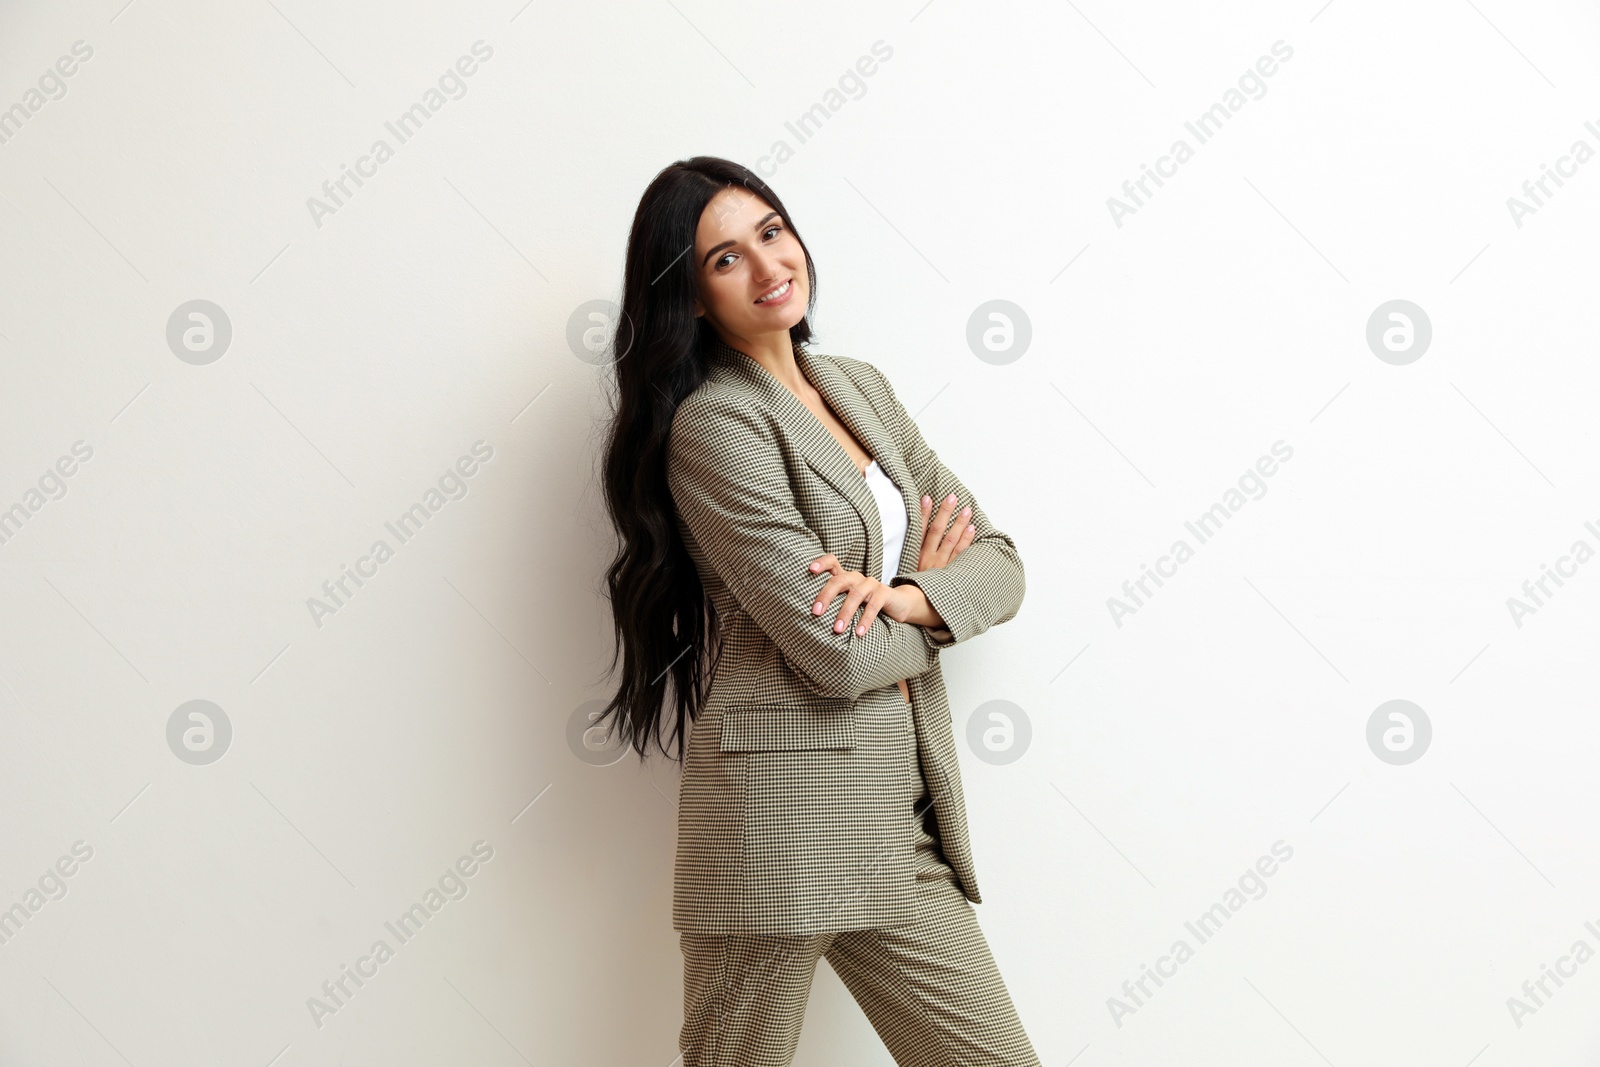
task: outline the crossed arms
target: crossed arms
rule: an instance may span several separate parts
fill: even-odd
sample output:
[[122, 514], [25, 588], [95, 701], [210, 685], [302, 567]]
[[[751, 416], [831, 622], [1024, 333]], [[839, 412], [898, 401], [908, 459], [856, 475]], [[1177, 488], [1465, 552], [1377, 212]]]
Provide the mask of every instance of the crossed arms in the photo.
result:
[[973, 496], [926, 443], [881, 372], [864, 361], [837, 360], [847, 373], [864, 371], [873, 378], [889, 408], [877, 411], [904, 454], [918, 489], [938, 501], [952, 493], [972, 507], [973, 541], [945, 566], [894, 577], [887, 584], [916, 583], [945, 624], [932, 629], [880, 615], [865, 635], [833, 632], [831, 613], [815, 616], [810, 608], [829, 575], [810, 573], [809, 564], [826, 551], [797, 508], [784, 463], [761, 414], [747, 398], [713, 391], [693, 395], [681, 404], [672, 423], [666, 467], [670, 492], [700, 554], [737, 602], [821, 694], [852, 698], [925, 672], [937, 664], [938, 652], [1012, 618], [1020, 608], [1025, 586], [1023, 567], [1013, 539], [993, 526]]

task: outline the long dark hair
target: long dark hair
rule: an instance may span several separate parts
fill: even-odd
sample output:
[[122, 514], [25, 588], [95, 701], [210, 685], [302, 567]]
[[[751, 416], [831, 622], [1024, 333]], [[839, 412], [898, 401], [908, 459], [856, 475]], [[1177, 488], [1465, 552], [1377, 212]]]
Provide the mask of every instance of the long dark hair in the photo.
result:
[[[668, 165], [648, 184], [637, 207], [627, 244], [622, 303], [611, 351], [616, 390], [604, 451], [603, 488], [608, 514], [619, 538], [617, 553], [605, 573], [616, 638], [609, 674], [623, 661], [618, 690], [595, 721], [613, 718], [612, 729], [644, 759], [651, 736], [664, 755], [681, 760], [689, 722], [698, 716], [720, 649], [720, 630], [715, 608], [677, 531], [675, 507], [666, 480], [666, 455], [671, 424], [679, 403], [706, 379], [708, 347], [717, 337], [709, 320], [694, 315], [697, 286], [692, 249], [701, 216], [712, 198], [729, 185], [741, 185], [778, 213], [805, 252], [809, 289], [807, 315], [788, 330], [797, 345], [811, 340], [809, 321], [818, 288], [813, 260], [781, 200], [760, 176], [739, 164], [712, 156], [697, 156]], [[674, 754], [662, 740], [662, 727], [672, 725], [666, 741], [677, 746]], [[667, 677], [672, 681], [669, 712]]]

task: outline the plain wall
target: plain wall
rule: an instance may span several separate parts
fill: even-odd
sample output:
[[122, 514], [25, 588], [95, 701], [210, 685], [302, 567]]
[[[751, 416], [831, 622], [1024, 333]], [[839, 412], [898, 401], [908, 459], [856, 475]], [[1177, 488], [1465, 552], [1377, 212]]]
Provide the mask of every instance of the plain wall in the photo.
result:
[[[618, 299], [626, 233], [642, 189], [666, 163], [703, 152], [762, 167], [790, 209], [820, 269], [815, 348], [882, 367], [929, 441], [1021, 548], [1028, 593], [1017, 618], [944, 655], [989, 942], [1045, 1064], [1580, 1065], [1599, 1055], [1600, 925], [1597, 622], [1600, 538], [1594, 305], [1600, 176], [1595, 7], [1581, 4], [1093, 4], [349, 3], [102, 0], [0, 8], [0, 146], [0, 510], [16, 517], [0, 547], [0, 910], [0, 1061], [85, 1064], [673, 1064], [681, 1015], [681, 959], [669, 915], [677, 773], [668, 763], [585, 763], [568, 743], [569, 724], [605, 695], [611, 624], [601, 576], [613, 548], [596, 481], [609, 371], [568, 340], [589, 302]], [[819, 967], [796, 1063], [881, 1067], [892, 1062], [831, 969]], [[1368, 320], [1397, 299], [1425, 314], [1432, 341], [1386, 359], [1368, 341]], [[480, 41], [492, 52], [403, 144], [387, 128]], [[963, 740], [1001, 700], [1032, 728], [1026, 751], [996, 763]], [[196, 299], [222, 309], [232, 339], [181, 359], [168, 323]], [[968, 326], [995, 299], [1032, 331], [1027, 348], [979, 359]], [[329, 214], [307, 205], [382, 138], [395, 150]], [[382, 940], [393, 954], [319, 1020], [308, 1003]], [[179, 758], [194, 700], [211, 702], [210, 763]], [[358, 564], [370, 575], [321, 617], [307, 603]], [[385, 526], [419, 503], [428, 518], [404, 544]], [[417, 903], [429, 917], [407, 941], [386, 926]], [[1185, 526], [1219, 503], [1227, 517], [1203, 542]], [[878, 43], [893, 53], [857, 84], [845, 77]], [[1293, 453], [1257, 484], [1246, 476], [1277, 444]], [[1384, 729], [1425, 722], [1402, 752], [1384, 747]], [[827, 116], [803, 142], [788, 127], [817, 104]], [[47, 71], [86, 45], [58, 97]], [[1216, 104], [1219, 125], [1203, 142], [1187, 127]], [[359, 564], [380, 538], [393, 558]]]

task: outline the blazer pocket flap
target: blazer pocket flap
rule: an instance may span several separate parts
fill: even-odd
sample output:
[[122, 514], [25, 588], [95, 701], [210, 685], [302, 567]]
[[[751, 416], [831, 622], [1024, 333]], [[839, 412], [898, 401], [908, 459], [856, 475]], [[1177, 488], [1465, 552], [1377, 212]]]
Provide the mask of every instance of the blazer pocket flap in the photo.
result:
[[844, 698], [798, 701], [776, 701], [730, 705], [724, 709], [721, 722], [720, 750], [730, 752], [778, 750], [849, 749], [855, 748], [855, 702]]

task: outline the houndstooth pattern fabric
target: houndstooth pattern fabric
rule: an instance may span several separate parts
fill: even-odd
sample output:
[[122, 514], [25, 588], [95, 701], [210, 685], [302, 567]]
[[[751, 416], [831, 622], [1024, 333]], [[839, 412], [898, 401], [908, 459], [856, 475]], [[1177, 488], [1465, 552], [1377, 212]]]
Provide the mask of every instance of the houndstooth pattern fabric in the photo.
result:
[[[903, 493], [909, 530], [889, 584], [918, 583], [946, 625], [932, 629], [879, 616], [864, 636], [833, 633], [834, 608], [816, 617], [810, 607], [827, 577], [809, 572], [811, 560], [830, 552], [848, 569], [881, 574], [882, 532], [876, 501], [849, 454], [800, 400], [751, 357], [719, 342], [711, 353], [709, 376], [674, 413], [666, 471], [680, 533], [722, 621], [724, 652], [683, 755], [672, 915], [676, 931], [801, 935], [910, 922], [916, 900], [913, 806], [924, 770], [943, 852], [967, 901], [979, 902], [955, 744], [938, 653], [1014, 617], [1024, 596], [1024, 571], [1015, 545], [929, 447], [881, 372], [865, 361], [793, 350], [801, 370]], [[924, 530], [919, 501], [924, 493], [971, 506], [976, 539], [945, 567], [915, 571]], [[913, 702], [907, 706], [895, 683], [906, 678]]]
[[[932, 798], [926, 775], [919, 758], [916, 773], [917, 794], [913, 809], [913, 862], [914, 876], [919, 879], [932, 878], [945, 878], [955, 882], [956, 874], [945, 859], [938, 841], [936, 818], [931, 808]], [[907, 704], [908, 712], [912, 705]]]
[[793, 937], [774, 935], [679, 933], [684, 963], [684, 1019], [679, 1039], [683, 1067], [789, 1067], [795, 1054], [818, 958], [826, 958], [866, 1015], [900, 1067], [1040, 1067], [1040, 1062], [1024, 1029], [971, 906], [953, 879], [930, 879], [916, 883], [912, 922], [900, 926]]

